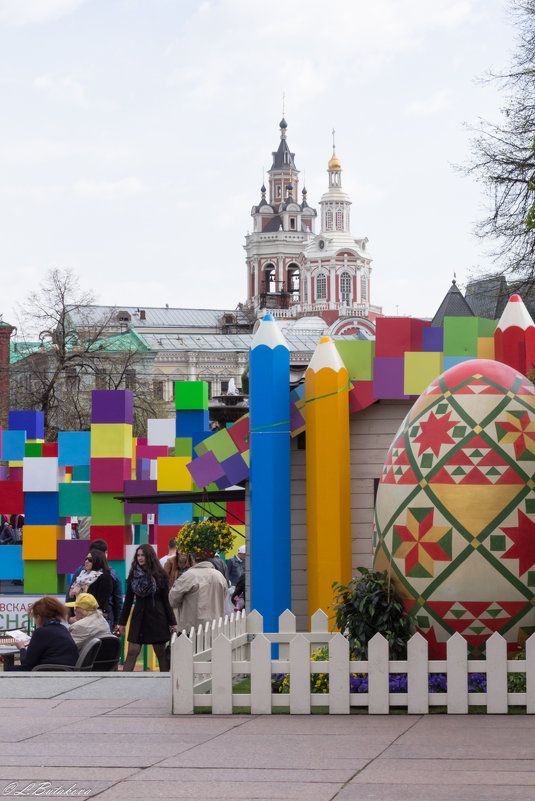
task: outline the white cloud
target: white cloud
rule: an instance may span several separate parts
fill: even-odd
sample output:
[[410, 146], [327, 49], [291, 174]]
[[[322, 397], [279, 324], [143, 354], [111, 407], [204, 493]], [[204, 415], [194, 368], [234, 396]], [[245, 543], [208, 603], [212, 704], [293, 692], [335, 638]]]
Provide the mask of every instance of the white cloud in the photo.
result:
[[419, 116], [428, 116], [453, 109], [453, 104], [450, 89], [444, 88], [437, 91], [426, 99], [415, 100], [407, 104], [405, 108], [405, 112], [410, 115]]
[[50, 22], [72, 13], [88, 0], [0, 0], [0, 25], [20, 26]]
[[115, 181], [82, 180], [75, 183], [74, 187], [74, 191], [77, 196], [81, 197], [101, 199], [107, 200], [138, 195], [146, 191], [146, 188], [140, 179], [136, 177], [129, 177]]
[[45, 74], [35, 79], [34, 83], [34, 87], [49, 94], [52, 98], [62, 100], [66, 99], [73, 100], [80, 105], [84, 106], [87, 104], [84, 89], [80, 83], [70, 76], [59, 77], [49, 74]]
[[125, 162], [132, 158], [135, 152], [132, 148], [125, 146], [101, 146], [89, 143], [70, 141], [42, 139], [30, 139], [25, 141], [15, 143], [10, 146], [5, 146], [0, 149], [0, 160], [6, 164], [17, 165], [41, 165], [56, 161], [64, 161], [71, 158], [93, 157], [103, 162]]

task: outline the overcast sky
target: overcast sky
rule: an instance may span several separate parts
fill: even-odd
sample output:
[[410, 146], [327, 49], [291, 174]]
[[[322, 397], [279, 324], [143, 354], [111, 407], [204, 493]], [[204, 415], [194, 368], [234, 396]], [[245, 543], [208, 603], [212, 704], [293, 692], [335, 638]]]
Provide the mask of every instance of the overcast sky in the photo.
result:
[[497, 88], [476, 81], [490, 68], [506, 67], [515, 41], [505, 0], [179, 0], [0, 0], [0, 247], [3, 277], [0, 313], [13, 322], [16, 307], [51, 267], [71, 268], [103, 304], [232, 308], [245, 299], [244, 237], [251, 227], [250, 208], [259, 201], [263, 167], [267, 170], [278, 143], [283, 91], [286, 96], [287, 137], [314, 207], [326, 187], [333, 126], [343, 170], [342, 184], [352, 199], [352, 232], [367, 237], [373, 258], [372, 301], [389, 314], [433, 315], [456, 272], [461, 285], [472, 271], [493, 268], [484, 248], [471, 232], [486, 203], [483, 189], [452, 167], [469, 159], [470, 139], [464, 124], [475, 124], [479, 116], [495, 119], [504, 100]]

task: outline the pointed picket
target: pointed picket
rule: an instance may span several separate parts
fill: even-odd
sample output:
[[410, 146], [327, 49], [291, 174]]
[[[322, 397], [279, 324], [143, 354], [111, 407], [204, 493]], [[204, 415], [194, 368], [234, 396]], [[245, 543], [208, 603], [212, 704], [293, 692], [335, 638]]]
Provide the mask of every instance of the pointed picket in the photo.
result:
[[290, 714], [310, 714], [310, 643], [302, 634], [298, 634], [291, 640], [289, 648], [290, 660]]
[[492, 714], [506, 714], [508, 711], [507, 688], [507, 645], [505, 640], [498, 632], [494, 632], [490, 638], [486, 641], [486, 665], [487, 687], [486, 695], [487, 701], [487, 713]]
[[389, 649], [388, 642], [379, 632], [373, 636], [368, 643], [368, 710], [370, 714], [388, 714], [389, 710]]
[[271, 666], [271, 642], [262, 634], [258, 634], [251, 645], [250, 652], [251, 680], [251, 714], [272, 714]]
[[317, 633], [329, 632], [328, 624], [329, 618], [323, 610], [319, 609], [311, 616], [311, 632]]
[[197, 628], [196, 635], [196, 647], [195, 654], [204, 651], [204, 644], [203, 627], [200, 623]]
[[428, 645], [427, 641], [420, 633], [416, 633], [410, 639], [407, 646], [407, 658], [408, 714], [427, 714], [429, 709], [428, 664]]
[[279, 617], [278, 621], [279, 623], [279, 632], [290, 633], [296, 632], [296, 618], [294, 614], [287, 608]]
[[350, 709], [349, 653], [349, 644], [345, 637], [340, 633], [336, 633], [329, 641], [329, 714], [350, 714]]
[[179, 636], [173, 645], [173, 657], [172, 655], [173, 669], [171, 675], [171, 706], [173, 714], [192, 714], [194, 711], [194, 696], [193, 685], [194, 681], [193, 666], [193, 644], [190, 638], [183, 636]]
[[467, 643], [461, 635], [457, 632], [447, 641], [447, 706], [448, 714], [468, 714], [468, 677], [467, 654]]
[[255, 634], [263, 632], [263, 617], [257, 610], [253, 610], [246, 616], [246, 629], [247, 633]]
[[230, 640], [224, 635], [219, 635], [216, 639], [212, 646], [212, 714], [232, 714], [232, 653]]
[[535, 634], [533, 634], [526, 640], [526, 714], [535, 714]]

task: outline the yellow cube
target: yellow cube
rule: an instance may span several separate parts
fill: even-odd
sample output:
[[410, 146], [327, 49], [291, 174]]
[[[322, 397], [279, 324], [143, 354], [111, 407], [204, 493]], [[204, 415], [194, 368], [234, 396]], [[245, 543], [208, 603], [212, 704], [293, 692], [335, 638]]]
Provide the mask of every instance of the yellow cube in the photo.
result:
[[494, 360], [495, 356], [494, 343], [494, 337], [478, 337], [477, 344], [477, 357], [480, 359], [485, 359]]
[[57, 543], [58, 539], [64, 539], [65, 535], [65, 530], [63, 526], [47, 525], [24, 525], [23, 548], [23, 560], [55, 560], [57, 557]]
[[443, 371], [443, 354], [440, 352], [406, 352], [404, 362], [404, 393], [410, 395], [420, 395], [434, 379], [436, 379]]
[[132, 458], [133, 448], [133, 441], [132, 434], [133, 428], [131, 424], [93, 424], [91, 427], [91, 449], [90, 454], [92, 458], [105, 458], [109, 457], [122, 458]]
[[157, 491], [187, 491], [193, 489], [193, 483], [191, 475], [187, 469], [186, 465], [192, 460], [187, 457], [158, 457], [157, 462]]

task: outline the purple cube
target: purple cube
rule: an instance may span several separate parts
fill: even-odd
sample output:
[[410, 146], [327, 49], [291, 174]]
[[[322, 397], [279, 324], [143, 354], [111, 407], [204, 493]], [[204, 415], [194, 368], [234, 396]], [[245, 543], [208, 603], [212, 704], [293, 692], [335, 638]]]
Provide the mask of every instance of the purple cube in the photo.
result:
[[444, 329], [441, 327], [431, 327], [423, 328], [422, 335], [422, 348], [423, 352], [442, 352], [443, 350]]
[[416, 396], [412, 396], [404, 394], [404, 357], [374, 357], [374, 364], [373, 397], [376, 399], [409, 399]]
[[57, 540], [57, 573], [63, 575], [75, 572], [79, 566], [84, 564], [84, 560], [87, 555], [89, 544], [87, 540]]
[[92, 393], [92, 424], [133, 424], [133, 393], [129, 390], [94, 390]]

